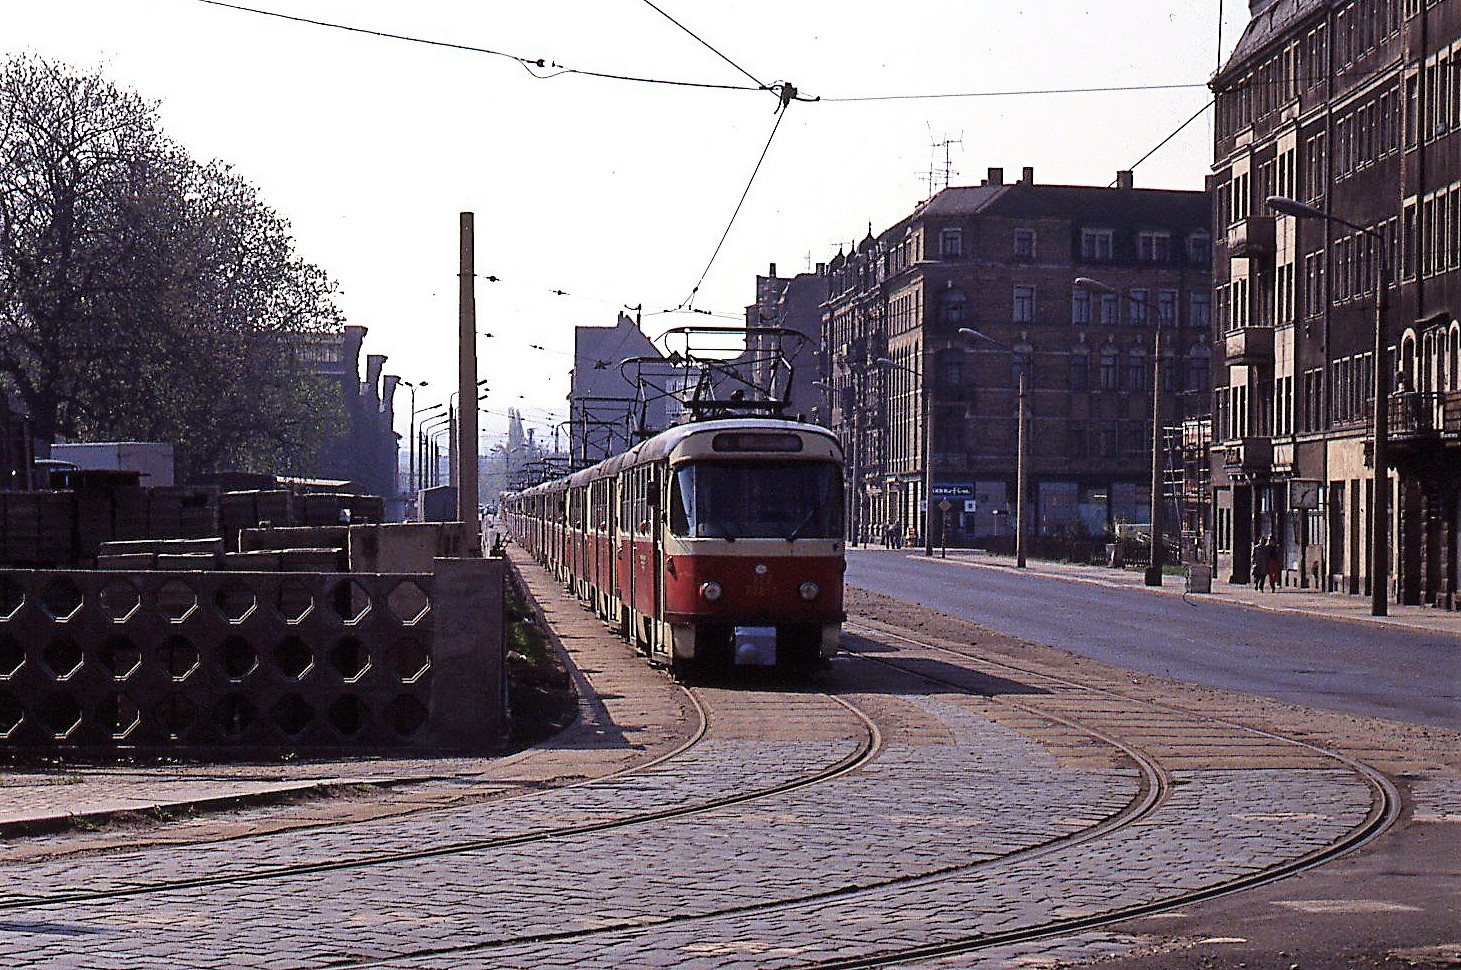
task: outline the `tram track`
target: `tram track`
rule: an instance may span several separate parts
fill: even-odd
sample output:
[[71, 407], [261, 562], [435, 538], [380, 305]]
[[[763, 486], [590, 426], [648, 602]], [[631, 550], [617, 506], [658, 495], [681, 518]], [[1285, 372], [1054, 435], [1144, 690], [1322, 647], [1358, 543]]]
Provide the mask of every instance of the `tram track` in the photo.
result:
[[[855, 970], [945, 958], [1075, 934], [1260, 886], [1322, 864], [1362, 846], [1393, 824], [1401, 808], [1397, 790], [1381, 773], [1348, 756], [1297, 739], [1066, 679], [1027, 667], [979, 658], [892, 630], [861, 627], [864, 631], [957, 657], [961, 662], [997, 669], [1063, 692], [1101, 695], [1127, 704], [1161, 707], [1168, 713], [1203, 719], [1329, 758], [1365, 779], [1372, 793], [1372, 805], [1364, 822], [1327, 846], [1242, 877], [1193, 891], [1174, 894], [1143, 904], [925, 945], [799, 964], [812, 970]], [[1138, 793], [1123, 810], [1078, 833], [996, 857], [880, 881], [697, 913], [482, 941], [455, 946], [420, 948], [375, 959], [343, 960], [328, 965], [339, 968], [393, 967], [408, 961], [481, 957], [506, 948], [561, 945], [614, 933], [682, 928], [700, 923], [825, 904], [901, 886], [926, 885], [983, 870], [1005, 870], [1111, 837], [1151, 819], [1175, 784], [1172, 775], [1142, 749], [1110, 731], [1035, 705], [1000, 697], [1000, 703], [1081, 732], [1120, 751], [1138, 770], [1141, 781]], [[895, 660], [852, 652], [852, 656], [946, 687], [975, 693], [968, 685], [899, 664]]]
[[[903, 886], [933, 887], [950, 878], [1031, 865], [1042, 858], [1120, 836], [1122, 831], [1152, 818], [1172, 791], [1173, 775], [1154, 757], [1098, 718], [1086, 724], [1065, 705], [1072, 697], [1097, 696], [1120, 705], [1143, 705], [1187, 718], [1196, 718], [1319, 754], [1365, 779], [1373, 795], [1367, 820], [1328, 846], [1240, 878], [1146, 903], [1000, 931], [946, 939], [914, 947], [892, 948], [798, 964], [828, 970], [891, 966], [1069, 935], [1258, 886], [1320, 864], [1363, 845], [1392, 825], [1399, 813], [1398, 793], [1384, 775], [1346, 755], [1281, 735], [1003, 661], [972, 655], [885, 625], [849, 624], [849, 632], [868, 634], [915, 649], [957, 658], [958, 666], [976, 675], [997, 675], [1049, 691], [1059, 710], [1042, 707], [1040, 702], [1001, 696], [997, 702], [1085, 735], [1117, 751], [1137, 770], [1137, 791], [1122, 809], [1079, 831], [997, 856], [877, 880], [831, 886], [824, 890], [689, 913], [647, 914], [547, 932], [525, 932], [373, 955], [353, 954], [315, 964], [336, 967], [381, 967], [416, 961], [489, 961], [511, 948], [560, 946], [603, 937], [693, 927], [698, 923], [857, 901], [860, 897]], [[496, 838], [460, 841], [409, 852], [384, 853], [331, 863], [275, 867], [219, 877], [155, 882], [118, 891], [69, 893], [0, 902], [0, 910], [16, 911], [77, 902], [99, 903], [165, 892], [269, 881], [506, 848], [573, 836], [606, 834], [617, 829], [675, 821], [803, 790], [853, 774], [877, 758], [884, 745], [883, 733], [875, 719], [847, 698], [826, 694], [861, 722], [864, 736], [856, 750], [822, 770], [779, 784], [686, 806]], [[878, 656], [853, 651], [851, 656], [922, 680], [987, 698], [972, 684], [917, 669], [917, 657]], [[695, 731], [680, 746], [652, 761], [607, 777], [637, 774], [684, 757], [705, 740], [712, 720], [702, 698], [691, 688], [687, 692], [700, 719]]]
[[[1104, 688], [1080, 683], [1017, 664], [980, 657], [910, 636], [886, 625], [850, 624], [849, 628], [896, 639], [929, 651], [957, 657], [960, 661], [1077, 691], [1082, 691], [1191, 718], [1197, 718], [1271, 741], [1288, 744], [1332, 760], [1362, 779], [1371, 792], [1371, 806], [1365, 819], [1341, 838], [1305, 854], [1214, 885], [1100, 913], [1047, 921], [1036, 925], [863, 956], [827, 960], [803, 965], [810, 970], [862, 970], [965, 955], [979, 951], [1067, 936], [1257, 888], [1325, 864], [1361, 848], [1389, 829], [1399, 818], [1402, 806], [1398, 789], [1382, 772], [1344, 753], [1292, 737]], [[1052, 716], [1037, 705], [1003, 700], [1042, 716]], [[958, 683], [924, 673], [917, 675], [964, 690]], [[908, 670], [885, 658], [864, 656], [869, 660]]]
[[[497, 837], [464, 840], [407, 851], [381, 852], [331, 861], [265, 867], [247, 871], [190, 878], [157, 881], [120, 888], [65, 892], [0, 900], [0, 913], [77, 903], [101, 903], [156, 894], [296, 878], [497, 850], [683, 819], [794, 792], [848, 775], [876, 757], [883, 741], [875, 723], [853, 705], [833, 695], [820, 695], [850, 713], [862, 727], [865, 734], [853, 752], [820, 770], [782, 783], [705, 800], [692, 804], [624, 815], [615, 818], [529, 831]], [[588, 788], [630, 776], [644, 775], [688, 754], [708, 738], [710, 715], [696, 688], [680, 686], [697, 716], [696, 728], [679, 746], [648, 761], [598, 778], [555, 789]], [[353, 823], [345, 822], [327, 827], [345, 829]], [[513, 797], [491, 803], [501, 805], [512, 803]]]

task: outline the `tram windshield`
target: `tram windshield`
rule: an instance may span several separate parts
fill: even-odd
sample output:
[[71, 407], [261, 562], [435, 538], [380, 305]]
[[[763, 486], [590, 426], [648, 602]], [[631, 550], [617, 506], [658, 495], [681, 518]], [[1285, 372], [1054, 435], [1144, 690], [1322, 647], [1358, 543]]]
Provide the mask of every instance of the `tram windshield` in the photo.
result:
[[676, 469], [671, 498], [670, 527], [674, 535], [698, 538], [780, 538], [790, 540], [810, 538], [842, 538], [843, 523], [843, 487], [839, 468], [830, 462], [744, 462], [708, 461], [685, 464]]

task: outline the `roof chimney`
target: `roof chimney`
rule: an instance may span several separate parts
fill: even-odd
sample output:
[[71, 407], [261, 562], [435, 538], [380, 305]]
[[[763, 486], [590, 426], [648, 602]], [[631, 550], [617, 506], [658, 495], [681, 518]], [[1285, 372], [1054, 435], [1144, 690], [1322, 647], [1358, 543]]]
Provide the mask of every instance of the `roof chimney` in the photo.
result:
[[999, 186], [1003, 185], [1003, 168], [992, 167], [988, 169], [987, 184], [993, 186]]
[[1025, 184], [1029, 185], [1034, 183], [1034, 168], [1027, 166], [1022, 169], [1022, 176], [1021, 181]]
[[1134, 186], [1134, 172], [1131, 170], [1121, 170], [1117, 172], [1116, 185], [1118, 189], [1132, 189]]
[[769, 264], [769, 269], [768, 276], [772, 278], [777, 278], [776, 264], [773, 262]]

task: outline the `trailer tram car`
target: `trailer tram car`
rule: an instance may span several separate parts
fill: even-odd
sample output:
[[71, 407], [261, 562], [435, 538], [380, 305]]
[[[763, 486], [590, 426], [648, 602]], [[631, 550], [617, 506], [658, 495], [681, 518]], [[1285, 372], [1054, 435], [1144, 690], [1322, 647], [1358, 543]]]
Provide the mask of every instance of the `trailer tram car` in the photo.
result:
[[512, 537], [651, 661], [680, 672], [741, 666], [761, 666], [803, 671], [822, 665], [836, 650], [842, 621], [844, 568], [842, 457], [837, 439], [822, 427], [773, 418], [729, 418], [674, 427], [586, 470], [503, 497], [503, 513]]

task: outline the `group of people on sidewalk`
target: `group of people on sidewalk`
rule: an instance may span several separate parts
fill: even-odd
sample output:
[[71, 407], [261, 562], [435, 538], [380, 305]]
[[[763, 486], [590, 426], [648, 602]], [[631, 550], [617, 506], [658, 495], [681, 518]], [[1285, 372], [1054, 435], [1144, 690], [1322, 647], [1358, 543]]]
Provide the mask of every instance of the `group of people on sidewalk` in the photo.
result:
[[1276, 591], [1280, 583], [1281, 565], [1280, 550], [1272, 535], [1268, 535], [1254, 544], [1251, 555], [1251, 575], [1255, 590], [1262, 591], [1266, 580], [1270, 591]]
[[890, 521], [883, 528], [882, 541], [885, 548], [902, 548], [906, 543], [911, 546], [917, 544], [917, 532], [911, 526], [904, 532], [898, 525], [896, 521]]

